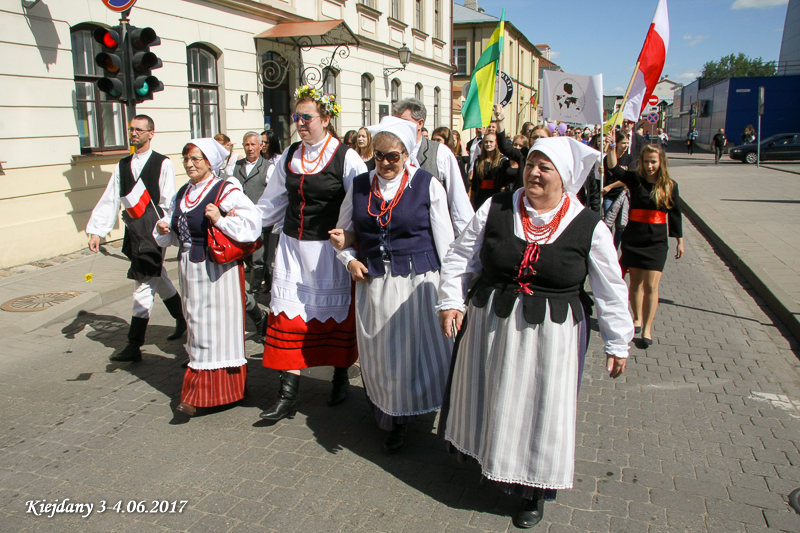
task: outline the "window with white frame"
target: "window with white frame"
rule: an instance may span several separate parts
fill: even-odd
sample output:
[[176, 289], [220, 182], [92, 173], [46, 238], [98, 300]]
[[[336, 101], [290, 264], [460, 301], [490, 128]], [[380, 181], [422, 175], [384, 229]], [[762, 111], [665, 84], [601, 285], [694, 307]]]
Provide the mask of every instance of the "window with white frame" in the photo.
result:
[[[323, 72], [324, 79], [323, 88], [323, 92], [337, 97], [337, 78], [339, 71], [334, 68], [326, 68]], [[331, 118], [331, 124], [334, 129], [338, 130], [338, 118]], [[336, 98], [336, 99], [338, 103], [338, 98]]]
[[76, 116], [81, 153], [86, 153], [110, 150], [121, 150], [127, 147], [125, 108], [118, 101], [108, 101], [107, 94], [97, 89], [96, 82], [103, 77], [103, 72], [95, 63], [95, 55], [101, 51], [99, 43], [93, 39], [93, 32], [98, 27], [85, 25], [74, 28], [71, 33], [76, 103]]
[[434, 128], [437, 128], [441, 126], [441, 91], [439, 87], [434, 87]]
[[423, 87], [421, 83], [417, 83], [415, 86], [415, 98], [421, 101], [423, 101]]
[[434, 25], [433, 32], [434, 38], [441, 39], [442, 35], [441, 20], [442, 0], [434, 0]]
[[187, 51], [188, 57], [188, 88], [189, 94], [191, 134], [193, 138], [212, 137], [220, 132], [219, 121], [219, 92], [217, 70], [217, 55], [208, 47], [201, 44], [195, 44], [188, 47]]
[[391, 100], [392, 108], [391, 112], [394, 113], [394, 107], [396, 103], [402, 99], [402, 87], [401, 83], [399, 79], [396, 78], [391, 81]]
[[372, 77], [369, 73], [362, 74], [361, 83], [361, 105], [362, 127], [372, 125]]
[[397, 20], [401, 20], [402, 9], [401, 2], [403, 0], [391, 0], [391, 17]]
[[423, 15], [423, 0], [414, 0], [414, 28], [419, 30], [423, 30], [423, 24], [424, 20]]
[[453, 61], [456, 66], [456, 75], [467, 75], [467, 49], [466, 40], [453, 40]]

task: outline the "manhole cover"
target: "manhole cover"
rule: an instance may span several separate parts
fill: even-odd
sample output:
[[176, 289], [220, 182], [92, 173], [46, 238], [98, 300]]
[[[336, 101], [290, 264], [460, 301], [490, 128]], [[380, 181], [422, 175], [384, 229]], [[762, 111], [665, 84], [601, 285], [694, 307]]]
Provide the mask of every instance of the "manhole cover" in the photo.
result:
[[50, 292], [24, 296], [10, 300], [0, 305], [0, 309], [10, 312], [35, 312], [42, 311], [82, 294], [82, 292]]

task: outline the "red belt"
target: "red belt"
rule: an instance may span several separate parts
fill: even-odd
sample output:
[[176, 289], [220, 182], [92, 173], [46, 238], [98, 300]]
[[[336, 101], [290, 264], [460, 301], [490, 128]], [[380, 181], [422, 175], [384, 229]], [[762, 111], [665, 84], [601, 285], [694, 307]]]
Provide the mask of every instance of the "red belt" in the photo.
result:
[[482, 180], [481, 183], [480, 188], [483, 189], [495, 189], [496, 187], [496, 180]]
[[642, 223], [659, 224], [667, 224], [667, 218], [666, 213], [657, 210], [635, 209], [631, 209], [629, 216], [629, 220]]

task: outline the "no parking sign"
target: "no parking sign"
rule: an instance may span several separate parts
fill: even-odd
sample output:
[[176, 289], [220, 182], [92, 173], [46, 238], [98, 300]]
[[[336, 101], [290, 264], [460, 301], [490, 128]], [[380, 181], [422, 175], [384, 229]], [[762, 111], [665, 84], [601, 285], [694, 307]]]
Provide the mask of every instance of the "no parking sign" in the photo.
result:
[[650, 113], [647, 117], [647, 121], [652, 124], [656, 124], [659, 120], [659, 115], [656, 113]]
[[132, 8], [136, 1], [137, 0], [102, 0], [107, 7], [113, 11], [118, 12], [122, 12], [128, 10]]

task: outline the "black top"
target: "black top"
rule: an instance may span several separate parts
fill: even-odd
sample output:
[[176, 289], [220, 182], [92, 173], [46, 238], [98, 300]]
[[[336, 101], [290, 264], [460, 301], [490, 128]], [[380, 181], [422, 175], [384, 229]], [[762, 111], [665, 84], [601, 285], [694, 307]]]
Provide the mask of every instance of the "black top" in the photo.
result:
[[724, 148], [722, 147], [724, 147], [726, 143], [726, 139], [724, 134], [720, 133], [718, 133], [713, 137], [712, 144], [716, 147]]
[[[508, 175], [508, 171], [510, 167], [510, 161], [503, 157], [500, 162], [494, 167], [491, 166], [491, 161], [485, 160], [480, 160], [476, 162], [471, 185], [473, 207], [476, 209], [482, 205], [487, 199], [511, 185]], [[483, 165], [483, 177], [480, 176], [478, 170]]]
[[630, 146], [629, 153], [626, 153], [619, 157], [619, 164], [627, 168], [632, 171], [636, 170], [638, 167], [640, 155], [644, 146], [648, 144], [644, 137], [632, 131], [629, 138], [630, 140]]
[[[139, 178], [145, 186], [155, 206], [157, 206], [160, 199], [160, 186], [159, 182], [162, 164], [168, 157], [153, 151], [141, 171]], [[124, 158], [119, 162], [120, 189], [120, 197], [127, 196], [133, 188], [137, 180], [133, 176], [131, 168], [131, 164], [133, 156], [131, 155]], [[163, 216], [163, 212], [159, 205], [158, 210], [159, 216]]]
[[673, 207], [668, 209], [664, 206], [658, 207], [651, 195], [655, 185], [640, 177], [638, 173], [617, 166], [610, 172], [627, 186], [630, 192], [630, 209], [658, 210], [667, 214], [668, 232], [669, 237], [682, 237], [682, 218], [678, 185], [673, 179], [672, 199]]
[[286, 186], [289, 202], [286, 210], [283, 233], [299, 240], [313, 240], [317, 241], [329, 239], [328, 231], [335, 228], [338, 221], [340, 208], [345, 196], [345, 191], [343, 183], [344, 165], [346, 153], [349, 149], [344, 143], [340, 143], [327, 165], [317, 174], [308, 175], [294, 174], [290, 164], [294, 153], [302, 143], [298, 142], [292, 145], [288, 151], [285, 161], [286, 179]]
[[505, 130], [504, 130], [497, 133], [497, 145], [502, 154], [510, 160], [518, 163], [518, 167], [516, 170], [516, 177], [511, 188], [514, 190], [524, 186], [524, 171], [525, 163], [529, 150], [528, 148], [518, 149], [509, 144], [505, 135]]
[[[555, 242], [541, 245], [539, 260], [534, 264], [535, 274], [529, 278], [532, 294], [523, 294], [523, 314], [528, 324], [540, 324], [544, 322], [547, 304], [550, 308], [550, 319], [555, 323], [563, 324], [571, 308], [575, 323], [584, 319], [582, 288], [588, 273], [588, 263], [593, 234], [600, 217], [589, 209], [583, 209], [569, 224]], [[504, 192], [494, 195], [485, 228], [484, 241], [480, 254], [482, 265], [481, 275], [469, 294], [472, 304], [481, 309], [487, 304], [489, 296], [494, 293], [494, 312], [498, 317], [508, 318], [519, 295], [517, 277], [522, 258], [528, 243], [514, 234], [513, 192]]]

